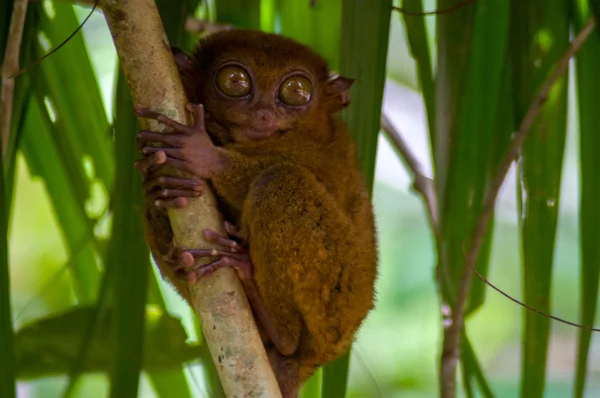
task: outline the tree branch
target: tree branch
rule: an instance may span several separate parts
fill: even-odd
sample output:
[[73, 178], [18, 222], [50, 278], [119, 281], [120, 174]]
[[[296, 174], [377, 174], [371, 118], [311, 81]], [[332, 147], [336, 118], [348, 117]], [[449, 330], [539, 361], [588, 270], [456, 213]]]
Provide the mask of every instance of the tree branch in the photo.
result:
[[595, 20], [591, 17], [579, 34], [575, 37], [567, 51], [560, 60], [552, 74], [545, 81], [522, 121], [515, 136], [508, 149], [507, 153], [500, 166], [492, 185], [485, 198], [480, 216], [474, 230], [466, 262], [469, 266], [465, 266], [459, 285], [457, 298], [453, 306], [452, 321], [445, 330], [441, 362], [441, 397], [455, 397], [455, 388], [456, 368], [460, 353], [460, 339], [464, 321], [464, 308], [468, 297], [472, 278], [481, 246], [493, 213], [497, 196], [507, 174], [532, 126], [540, 112], [554, 84], [565, 73], [571, 59], [577, 52], [596, 26]]
[[[205, 338], [216, 366], [226, 394], [231, 397], [282, 397], [254, 321], [252, 313], [238, 277], [232, 269], [223, 268], [199, 280], [190, 290], [194, 308], [201, 321]], [[102, 0], [101, 4], [115, 43], [118, 56], [135, 104], [139, 104], [165, 114], [182, 123], [191, 123], [184, 109], [186, 100], [181, 81], [154, 1], [142, 0]], [[222, 220], [213, 194], [206, 189], [203, 196], [191, 202], [187, 208], [169, 211], [169, 217], [177, 243], [182, 246], [193, 247], [216, 248], [213, 244], [205, 241], [202, 232], [206, 227], [225, 234]], [[164, 126], [152, 120], [140, 119], [142, 128], [165, 132]]]
[[2, 86], [0, 96], [0, 129], [1, 135], [0, 146], [2, 150], [1, 156], [5, 157], [7, 153], [11, 128], [13, 102], [15, 82], [12, 76], [18, 72], [19, 68], [19, 56], [26, 15], [28, 0], [16, 0], [13, 6], [13, 10], [2, 68]]
[[404, 164], [411, 173], [413, 178], [413, 188], [421, 195], [427, 206], [427, 211], [431, 226], [434, 232], [436, 240], [439, 235], [438, 214], [438, 207], [433, 180], [424, 174], [422, 166], [404, 140], [400, 132], [394, 127], [384, 110], [381, 116], [381, 127], [402, 159]]

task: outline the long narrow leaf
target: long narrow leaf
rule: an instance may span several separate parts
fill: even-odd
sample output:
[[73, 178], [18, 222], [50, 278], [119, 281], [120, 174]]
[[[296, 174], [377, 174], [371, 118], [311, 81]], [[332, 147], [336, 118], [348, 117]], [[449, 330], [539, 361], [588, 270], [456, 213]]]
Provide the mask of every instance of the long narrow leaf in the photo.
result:
[[325, 58], [333, 70], [337, 70], [339, 63], [341, 26], [342, 0], [317, 1], [312, 6], [310, 2], [300, 1], [277, 0], [277, 10], [281, 23], [281, 28], [280, 33], [296, 40], [311, 47]]
[[[593, 325], [596, 317], [600, 272], [600, 247], [596, 239], [600, 234], [600, 214], [597, 201], [600, 196], [600, 177], [597, 172], [600, 168], [600, 157], [597, 153], [600, 149], [600, 111], [598, 113], [597, 96], [600, 91], [600, 79], [598, 79], [598, 65], [600, 65], [600, 35], [591, 35], [577, 54], [576, 65], [577, 88], [579, 109], [580, 163], [580, 210], [579, 219], [581, 254], [580, 284], [581, 288], [580, 311], [580, 323], [586, 325]], [[587, 330], [580, 330], [574, 393], [574, 397], [584, 397], [588, 368], [588, 361], [592, 332]], [[591, 14], [585, 1], [577, 1], [574, 11], [575, 28], [578, 32], [584, 25], [585, 21]]]
[[111, 397], [137, 397], [140, 372], [142, 363], [144, 333], [143, 329], [148, 286], [149, 262], [149, 253], [143, 237], [142, 216], [142, 198], [141, 177], [133, 165], [139, 155], [134, 137], [139, 128], [136, 119], [131, 115], [132, 104], [123, 74], [118, 75], [115, 127], [117, 168], [116, 196], [112, 234], [107, 256], [109, 265], [114, 271], [115, 335], [114, 356], [115, 360], [111, 377]]
[[[357, 79], [351, 91], [351, 104], [342, 114], [357, 144], [357, 153], [359, 162], [369, 188], [372, 192], [382, 102], [386, 68], [392, 1], [347, 0], [343, 2], [342, 19], [342, 28], [340, 48], [340, 73], [344, 76]], [[323, 368], [322, 397], [343, 397], [346, 393], [350, 353]]]
[[[433, 78], [433, 72], [427, 31], [424, 18], [420, 16], [411, 15], [407, 13], [401, 13], [402, 16], [411, 53], [417, 64], [417, 73], [421, 91], [425, 105], [427, 117], [431, 147], [435, 148], [435, 88]], [[405, 10], [418, 13], [423, 11], [423, 4], [422, 0], [403, 0], [402, 3]]]
[[89, 240], [93, 238], [90, 221], [85, 214], [83, 207], [76, 196], [72, 183], [69, 179], [67, 170], [52, 138], [52, 124], [46, 111], [41, 109], [43, 105], [38, 97], [29, 102], [25, 118], [24, 131], [20, 147], [24, 154], [29, 168], [32, 174], [40, 176], [44, 179], [46, 189], [52, 199], [54, 211], [59, 222], [63, 227], [61, 231], [65, 238], [73, 261], [69, 262], [75, 288], [75, 294], [79, 301], [85, 303], [93, 302], [99, 276], [98, 270], [94, 253], [89, 245], [80, 251], [81, 239]]
[[[518, 190], [523, 258], [523, 282], [525, 303], [541, 311], [550, 313], [550, 295], [554, 250], [559, 204], [561, 175], [566, 131], [567, 74], [556, 82], [522, 149], [522, 156], [519, 168]], [[569, 2], [564, 0], [548, 2], [525, 2], [513, 0], [511, 38], [515, 119], [515, 124], [519, 123], [531, 105], [541, 85], [558, 60], [564, 55], [569, 43]], [[542, 397], [544, 390], [550, 326], [550, 319], [524, 309], [525, 325], [523, 335], [521, 394], [527, 397]]]
[[[114, 176], [114, 159], [109, 125], [97, 82], [89, 58], [81, 55], [87, 54], [86, 46], [81, 35], [75, 35], [66, 45], [38, 66], [41, 70], [42, 84], [53, 105], [57, 119], [64, 123], [64, 132], [57, 138], [64, 148], [81, 157], [77, 160], [81, 163], [83, 155], [89, 155], [95, 174], [107, 189], [112, 187]], [[52, 20], [43, 10], [41, 5], [35, 6], [39, 16], [39, 27], [46, 36], [51, 46], [57, 46], [80, 25], [72, 8], [68, 3], [54, 2], [55, 15]], [[35, 76], [40, 74], [40, 70], [33, 69], [30, 73]]]
[[216, 6], [216, 11], [217, 21], [221, 23], [231, 24], [236, 26], [253, 29], [260, 29], [261, 25], [261, 15], [260, 0], [218, 0]]

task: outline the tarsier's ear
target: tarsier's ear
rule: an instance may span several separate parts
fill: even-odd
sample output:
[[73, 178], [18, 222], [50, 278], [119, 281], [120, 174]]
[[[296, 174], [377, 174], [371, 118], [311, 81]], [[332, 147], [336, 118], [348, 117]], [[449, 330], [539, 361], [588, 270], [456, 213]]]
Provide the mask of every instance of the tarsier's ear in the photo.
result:
[[336, 74], [332, 74], [329, 78], [327, 82], [327, 88], [326, 90], [328, 94], [332, 99], [334, 104], [335, 110], [336, 111], [346, 108], [350, 103], [350, 98], [349, 91], [351, 87], [355, 80], [344, 77]]
[[189, 102], [197, 102], [197, 94], [196, 90], [198, 85], [197, 77], [195, 71], [195, 65], [193, 59], [177, 47], [171, 47], [175, 62], [187, 97]]
[[194, 68], [194, 63], [192, 59], [180, 49], [176, 47], [171, 47], [172, 52], [178, 69], [180, 73], [188, 75], [192, 73]]

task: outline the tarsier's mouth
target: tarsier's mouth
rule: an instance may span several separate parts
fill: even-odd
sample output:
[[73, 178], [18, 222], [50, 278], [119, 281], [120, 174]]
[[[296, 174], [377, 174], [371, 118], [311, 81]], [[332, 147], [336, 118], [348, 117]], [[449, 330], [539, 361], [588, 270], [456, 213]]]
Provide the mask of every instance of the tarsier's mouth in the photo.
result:
[[247, 128], [242, 130], [242, 135], [252, 140], [262, 140], [270, 137], [275, 133], [279, 130], [278, 129], [268, 130], [257, 130], [249, 128]]

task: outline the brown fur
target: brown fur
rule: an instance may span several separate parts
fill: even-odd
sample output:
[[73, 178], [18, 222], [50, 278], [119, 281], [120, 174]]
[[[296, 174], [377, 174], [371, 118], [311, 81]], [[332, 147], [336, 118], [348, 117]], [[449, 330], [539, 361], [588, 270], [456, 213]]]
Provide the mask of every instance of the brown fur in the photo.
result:
[[[277, 330], [286, 340], [299, 343], [293, 355], [284, 356], [267, 343], [267, 350], [284, 396], [296, 396], [302, 384], [318, 367], [335, 359], [347, 351], [360, 325], [373, 305], [375, 283], [378, 262], [374, 220], [370, 199], [357, 163], [354, 144], [344, 125], [334, 114], [346, 104], [328, 79], [329, 71], [324, 60], [307, 47], [280, 36], [253, 31], [224, 31], [202, 40], [193, 59], [178, 58], [182, 77], [190, 102], [204, 103], [207, 114], [207, 130], [226, 155], [225, 170], [209, 180], [215, 190], [226, 218], [239, 227], [248, 245], [254, 268], [254, 278], [267, 311]], [[173, 236], [166, 215], [148, 205], [145, 218], [148, 242], [164, 277], [171, 281], [182, 296], [189, 300], [187, 288], [161, 260]], [[225, 60], [240, 62], [252, 74], [253, 94], [250, 100], [235, 100], [224, 97], [215, 88], [214, 75]], [[272, 100], [283, 75], [298, 68], [313, 78], [314, 96], [311, 102], [300, 110], [286, 107]], [[276, 115], [281, 127], [267, 139], [256, 141], [244, 139], [245, 127], [255, 124], [256, 110], [265, 108]]]

